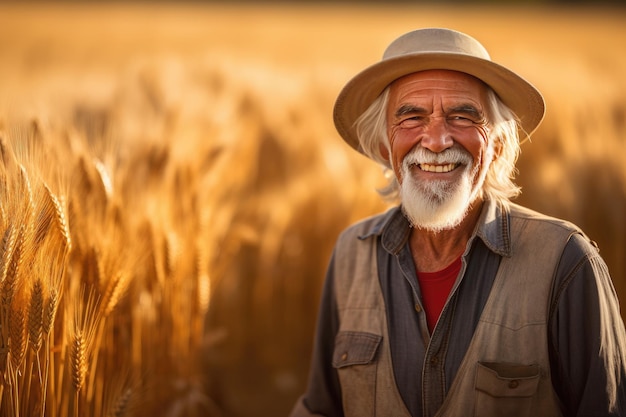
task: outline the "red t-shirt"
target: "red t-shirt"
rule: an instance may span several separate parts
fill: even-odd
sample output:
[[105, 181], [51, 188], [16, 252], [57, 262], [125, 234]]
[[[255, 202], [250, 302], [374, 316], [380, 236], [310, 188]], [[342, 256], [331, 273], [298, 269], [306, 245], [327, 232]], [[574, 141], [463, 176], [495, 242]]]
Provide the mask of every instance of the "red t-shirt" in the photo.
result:
[[422, 296], [422, 301], [426, 314], [429, 331], [432, 332], [439, 317], [462, 266], [461, 256], [443, 270], [435, 272], [417, 272], [418, 280]]

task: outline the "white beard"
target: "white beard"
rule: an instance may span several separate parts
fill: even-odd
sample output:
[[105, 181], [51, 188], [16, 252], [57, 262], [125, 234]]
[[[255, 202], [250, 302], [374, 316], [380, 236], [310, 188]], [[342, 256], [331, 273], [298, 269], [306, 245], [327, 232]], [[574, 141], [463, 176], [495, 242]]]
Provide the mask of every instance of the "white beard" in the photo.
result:
[[[462, 147], [456, 145], [441, 153], [434, 153], [419, 146], [405, 157], [402, 164], [402, 183], [400, 187], [400, 194], [403, 210], [405, 215], [414, 227], [435, 232], [451, 229], [459, 225], [466, 216], [484, 181], [488, 167], [488, 162], [479, 174], [480, 165], [473, 166], [474, 162], [472, 156]], [[457, 168], [462, 170], [460, 180], [452, 182], [447, 180], [440, 180], [418, 181], [411, 175], [411, 169], [420, 169], [413, 166], [419, 163], [443, 164], [452, 163], [458, 163], [463, 164]]]

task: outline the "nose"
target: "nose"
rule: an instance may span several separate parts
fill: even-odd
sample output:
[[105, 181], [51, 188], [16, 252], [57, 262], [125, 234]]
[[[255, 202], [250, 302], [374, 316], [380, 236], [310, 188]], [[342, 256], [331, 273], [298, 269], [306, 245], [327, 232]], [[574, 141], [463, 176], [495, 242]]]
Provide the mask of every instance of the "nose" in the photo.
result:
[[421, 146], [433, 152], [438, 153], [443, 151], [453, 146], [454, 141], [446, 121], [444, 117], [431, 117], [428, 123], [421, 133], [421, 138], [420, 142]]

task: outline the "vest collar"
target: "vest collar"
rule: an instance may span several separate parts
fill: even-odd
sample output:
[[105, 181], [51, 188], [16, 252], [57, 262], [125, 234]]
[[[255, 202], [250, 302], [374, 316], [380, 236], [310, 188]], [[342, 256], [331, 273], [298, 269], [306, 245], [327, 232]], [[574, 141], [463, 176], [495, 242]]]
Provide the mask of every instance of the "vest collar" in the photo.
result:
[[489, 200], [484, 203], [480, 218], [477, 224], [476, 230], [471, 240], [476, 236], [480, 237], [488, 248], [495, 253], [507, 257], [511, 256], [510, 218], [508, 204], [506, 203], [499, 204], [493, 200]]

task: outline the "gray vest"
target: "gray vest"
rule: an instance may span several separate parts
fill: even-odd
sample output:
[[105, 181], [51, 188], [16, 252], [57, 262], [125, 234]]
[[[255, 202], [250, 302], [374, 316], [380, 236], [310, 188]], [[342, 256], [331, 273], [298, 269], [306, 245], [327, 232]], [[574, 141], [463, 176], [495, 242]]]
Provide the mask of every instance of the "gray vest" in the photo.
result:
[[[510, 229], [512, 256], [503, 257], [490, 294], [468, 349], [441, 408], [435, 417], [561, 416], [558, 400], [551, 383], [548, 347], [548, 315], [551, 290], [555, 271], [564, 248], [571, 235], [580, 231], [569, 223], [547, 217], [512, 204], [510, 208]], [[390, 351], [386, 312], [377, 272], [376, 238], [362, 239], [357, 238], [367, 229], [367, 222], [352, 228], [341, 236], [337, 243], [335, 271], [340, 328], [335, 343], [333, 365], [337, 368], [341, 385], [345, 417], [410, 417], [395, 383]]]

